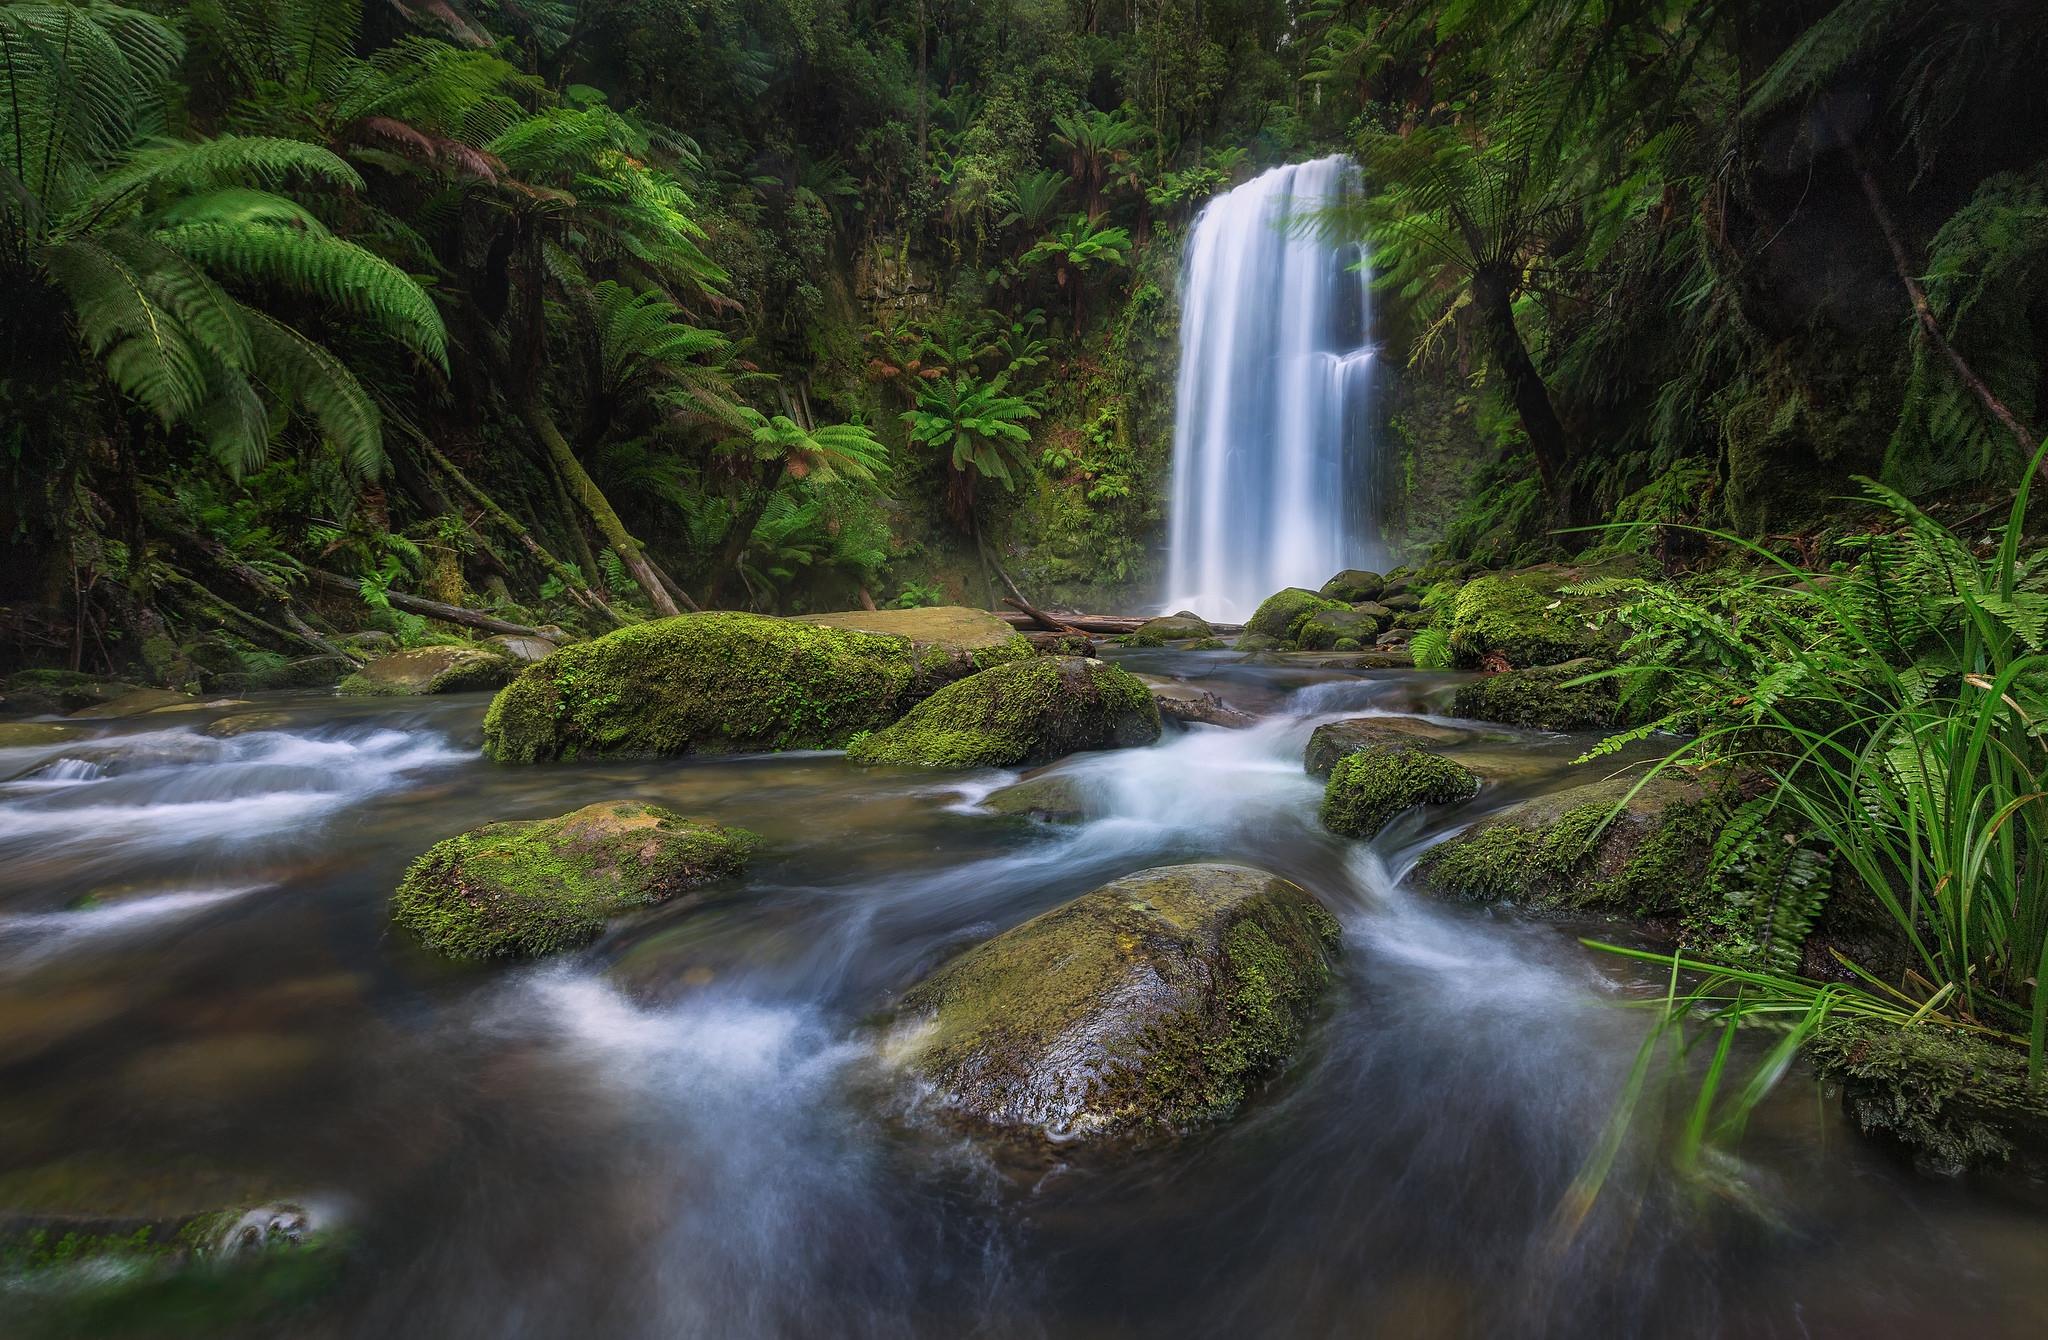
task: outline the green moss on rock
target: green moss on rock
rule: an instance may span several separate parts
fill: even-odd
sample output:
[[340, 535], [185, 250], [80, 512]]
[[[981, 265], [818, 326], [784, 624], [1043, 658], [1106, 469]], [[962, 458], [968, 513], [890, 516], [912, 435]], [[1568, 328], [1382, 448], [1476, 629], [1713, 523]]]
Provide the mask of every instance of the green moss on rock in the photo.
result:
[[[1328, 599], [1304, 588], [1287, 588], [1267, 598], [1258, 608], [1245, 626], [1246, 635], [1275, 638], [1277, 642], [1291, 644], [1297, 641], [1301, 624], [1310, 616], [1321, 612], [1348, 611], [1349, 607], [1344, 602]], [[1245, 645], [1241, 638], [1239, 646]]]
[[1588, 628], [1584, 602], [1558, 593], [1562, 575], [1552, 570], [1539, 569], [1523, 572], [1488, 575], [1466, 583], [1453, 601], [1449, 633], [1454, 664], [1468, 669], [1491, 657], [1500, 657], [1513, 667], [1549, 665], [1585, 656], [1598, 646], [1593, 631]]
[[1149, 619], [1135, 630], [1121, 639], [1124, 645], [1147, 647], [1161, 647], [1173, 642], [1213, 638], [1214, 629], [1207, 621], [1189, 611], [1181, 611], [1174, 614]]
[[1454, 746], [1470, 742], [1476, 735], [1472, 731], [1441, 725], [1413, 716], [1376, 716], [1354, 718], [1324, 723], [1312, 733], [1304, 755], [1304, 766], [1307, 773], [1327, 778], [1337, 763], [1347, 755], [1372, 747], [1410, 748]]
[[1459, 686], [1453, 697], [1451, 715], [1541, 730], [1556, 731], [1610, 730], [1620, 722], [1620, 709], [1614, 679], [1604, 678], [1577, 684], [1571, 682], [1607, 668], [1605, 663], [1588, 657], [1556, 664], [1494, 674]]
[[741, 872], [754, 845], [752, 834], [690, 820], [660, 807], [636, 802], [602, 802], [554, 819], [489, 824], [436, 844], [413, 864], [392, 899], [392, 919], [430, 949], [451, 958], [473, 960], [535, 957], [586, 943], [601, 933], [607, 919], [632, 908], [662, 902], [688, 890]]
[[1842, 1086], [1845, 1108], [1865, 1134], [1885, 1137], [1903, 1144], [1924, 1168], [1948, 1174], [2003, 1165], [2019, 1155], [2030, 1164], [2048, 1158], [2048, 1093], [2030, 1088], [2024, 1050], [1963, 1032], [1929, 1024], [1903, 1027], [1863, 1020], [1838, 1020], [1822, 1026], [1808, 1046], [1818, 1073]]
[[463, 645], [417, 647], [377, 657], [340, 682], [338, 691], [344, 695], [385, 696], [451, 693], [502, 687], [518, 672], [517, 663], [493, 650]]
[[1674, 773], [1662, 773], [1637, 787], [1637, 778], [1621, 778], [1586, 784], [1519, 803], [1427, 853], [1416, 869], [1420, 884], [1437, 893], [1482, 902], [1511, 902], [1540, 912], [1595, 911], [1638, 917], [1677, 916], [1705, 885], [1708, 861], [1723, 813], [1720, 805], [1702, 784]]
[[[737, 613], [714, 612], [654, 621], [564, 648], [522, 674], [492, 702], [484, 723], [485, 753], [503, 762], [533, 762], [564, 758], [843, 747], [855, 735], [887, 726], [940, 686], [988, 664], [1030, 658], [1030, 644], [1003, 626], [1000, 638], [981, 629], [966, 641], [922, 641], [901, 632], [884, 632]], [[883, 614], [946, 614], [943, 610], [864, 613], [866, 623]]]
[[1371, 838], [1396, 815], [1416, 805], [1453, 803], [1471, 798], [1479, 790], [1479, 776], [1457, 763], [1406, 745], [1371, 745], [1343, 756], [1333, 766], [1319, 813], [1324, 827], [1346, 838]]
[[1335, 920], [1301, 888], [1267, 872], [1230, 865], [1190, 865], [1143, 870], [1076, 898], [959, 956], [905, 994], [904, 1011], [916, 1024], [899, 1040], [901, 1059], [938, 1090], [951, 1113], [980, 1127], [1056, 1141], [1160, 1138], [1232, 1115], [1257, 1081], [1284, 1063], [1296, 1048], [1328, 979], [1340, 932]]
[[1386, 581], [1380, 574], [1367, 570], [1346, 570], [1337, 574], [1324, 584], [1318, 593], [1324, 598], [1349, 604], [1358, 602], [1378, 600], [1386, 587]]
[[857, 739], [849, 746], [849, 758], [858, 763], [953, 767], [1013, 767], [1049, 762], [1072, 752], [1148, 744], [1160, 738], [1161, 718], [1148, 687], [1132, 674], [1100, 661], [1081, 658], [1039, 657], [982, 671], [942, 688], [893, 725]]
[[1380, 607], [1357, 608], [1344, 606], [1334, 609], [1313, 610], [1297, 622], [1294, 640], [1300, 648], [1313, 650], [1355, 650], [1372, 642], [1391, 617]]

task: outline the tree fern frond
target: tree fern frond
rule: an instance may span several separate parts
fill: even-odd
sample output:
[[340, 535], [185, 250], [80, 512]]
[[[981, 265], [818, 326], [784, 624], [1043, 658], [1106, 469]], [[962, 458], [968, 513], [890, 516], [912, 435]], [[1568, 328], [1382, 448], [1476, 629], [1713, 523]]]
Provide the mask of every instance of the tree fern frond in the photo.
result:
[[257, 376], [281, 401], [303, 407], [351, 470], [368, 478], [380, 474], [385, 460], [380, 417], [373, 401], [349, 369], [323, 347], [293, 329], [259, 312], [249, 313]]

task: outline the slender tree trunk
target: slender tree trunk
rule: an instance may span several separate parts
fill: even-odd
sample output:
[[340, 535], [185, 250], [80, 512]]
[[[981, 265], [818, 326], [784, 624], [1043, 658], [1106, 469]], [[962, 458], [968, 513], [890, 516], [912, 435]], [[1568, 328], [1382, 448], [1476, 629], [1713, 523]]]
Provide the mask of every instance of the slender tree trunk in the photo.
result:
[[680, 612], [610, 503], [582, 466], [564, 437], [534, 393], [521, 397], [521, 416], [540, 441], [578, 503], [588, 512], [597, 528], [647, 596], [654, 611], [661, 616], [674, 616]]
[[[2031, 458], [2043, 444], [2041, 435], [2028, 426], [1997, 396], [1948, 340], [1912, 267], [1901, 234], [1884, 201], [1880, 187], [1861, 152], [1852, 149], [1855, 170], [1867, 204], [1888, 246], [1898, 278], [1906, 290], [1917, 321], [1929, 340], [1950, 365], [1958, 379], [1990, 415], [2017, 440], [2025, 457]], [[2043, 479], [2048, 481], [2048, 459], [2040, 466]]]
[[618, 615], [578, 579], [576, 573], [541, 544], [528, 529], [473, 482], [442, 453], [429, 443], [423, 441], [418, 444], [432, 463], [440, 470], [501, 529], [515, 538], [544, 570], [561, 582], [570, 595], [586, 606], [602, 612], [616, 623], [621, 622]]
[[924, 173], [927, 153], [928, 123], [927, 103], [928, 65], [927, 44], [927, 0], [917, 0], [917, 87], [916, 132], [918, 167], [920, 177]]
[[1576, 525], [1578, 509], [1569, 484], [1570, 454], [1566, 432], [1516, 325], [1509, 276], [1484, 267], [1473, 276], [1474, 304], [1480, 312], [1495, 362], [1508, 386], [1510, 396], [1535, 454], [1541, 486], [1563, 526]]
[[772, 498], [786, 466], [780, 461], [764, 463], [762, 476], [755, 498], [744, 515], [735, 518], [715, 567], [703, 604], [708, 608], [717, 608], [728, 581], [740, 572], [741, 563], [752, 533]]

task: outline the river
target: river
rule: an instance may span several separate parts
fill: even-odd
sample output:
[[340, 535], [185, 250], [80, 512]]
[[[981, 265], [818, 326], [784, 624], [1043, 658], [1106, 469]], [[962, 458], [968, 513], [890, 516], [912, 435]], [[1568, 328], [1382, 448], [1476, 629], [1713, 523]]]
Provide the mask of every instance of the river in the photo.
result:
[[[1558, 1206], [1603, 1129], [1642, 1036], [1654, 981], [1578, 942], [1587, 929], [1421, 899], [1400, 875], [1427, 844], [1530, 791], [1587, 779], [1582, 740], [1501, 730], [1472, 746], [1525, 765], [1466, 806], [1402, 820], [1370, 845], [1324, 833], [1301, 750], [1319, 719], [1438, 706], [1454, 676], [1261, 668], [1228, 653], [1127, 652], [1125, 665], [1197, 679], [1262, 717], [1251, 729], [1177, 731], [1152, 748], [1069, 758], [1095, 817], [1066, 826], [995, 817], [975, 805], [1014, 774], [867, 772], [826, 754], [503, 768], [477, 755], [483, 697], [371, 701], [304, 695], [265, 699], [280, 728], [214, 740], [206, 712], [95, 723], [90, 740], [0, 752], [0, 1204], [0, 1211], [150, 1217], [289, 1198], [341, 1235], [339, 1276], [290, 1317], [294, 1336], [345, 1337], [1538, 1335], [2035, 1336], [2048, 1316], [2048, 1244], [2038, 1187], [1923, 1178], [1846, 1127], [1837, 1104], [1795, 1075], [1752, 1123], [1739, 1204], [1676, 1184], [1646, 1119], [1578, 1232], [1557, 1231]], [[870, 1060], [877, 1019], [895, 993], [953, 952], [1126, 871], [1196, 858], [1245, 862], [1288, 875], [1320, 897], [1346, 928], [1339, 979], [1302, 1055], [1234, 1123], [1134, 1159], [1012, 1157], [950, 1131]], [[384, 904], [408, 862], [434, 841], [486, 820], [551, 815], [613, 796], [639, 798], [758, 831], [764, 848], [744, 886], [702, 905], [651, 909], [578, 954], [534, 966], [477, 970], [436, 963], [388, 931]], [[0, 1274], [0, 1320], [48, 1321], [81, 1278]]]

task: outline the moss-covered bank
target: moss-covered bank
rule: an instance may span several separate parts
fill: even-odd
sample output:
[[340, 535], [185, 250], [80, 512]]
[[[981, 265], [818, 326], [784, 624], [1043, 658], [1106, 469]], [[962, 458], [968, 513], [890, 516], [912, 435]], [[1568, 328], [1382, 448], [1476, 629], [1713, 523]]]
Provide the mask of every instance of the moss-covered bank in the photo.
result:
[[392, 920], [437, 953], [456, 959], [478, 960], [535, 957], [584, 944], [602, 932], [607, 919], [632, 908], [662, 902], [688, 890], [742, 871], [755, 841], [749, 832], [696, 822], [657, 806], [633, 802], [602, 802], [554, 819], [491, 823], [436, 844], [413, 864], [392, 899]]
[[1905, 1028], [1861, 1020], [1838, 1020], [1822, 1026], [1807, 1048], [1819, 1074], [1841, 1085], [1846, 1111], [1865, 1134], [1893, 1139], [1910, 1151], [1917, 1163], [1931, 1171], [1949, 1173], [2002, 1166], [2016, 1159], [2033, 1167], [2048, 1165], [2048, 1095], [2029, 1087], [2025, 1050], [1930, 1024]]
[[[485, 752], [499, 761], [530, 762], [577, 757], [842, 747], [855, 735], [891, 724], [938, 687], [984, 667], [1030, 658], [1030, 644], [989, 615], [965, 611], [1001, 629], [1001, 636], [929, 638], [734, 613], [693, 614], [644, 624], [563, 649], [526, 670], [493, 701], [484, 724]], [[945, 618], [951, 627], [950, 610], [898, 612]]]
[[1039, 657], [985, 670], [942, 688], [894, 725], [854, 741], [848, 752], [853, 762], [941, 767], [1014, 767], [1049, 762], [1072, 752], [1149, 744], [1161, 736], [1161, 718], [1148, 686], [1128, 672], [1100, 661], [1082, 658]]
[[1450, 709], [1455, 716], [1547, 731], [1576, 731], [1609, 730], [1623, 722], [1614, 678], [1589, 678], [1608, 668], [1604, 662], [1588, 657], [1555, 664], [1501, 672], [1458, 686]]
[[1188, 865], [1141, 871], [1076, 898], [963, 954], [914, 987], [903, 999], [906, 1029], [897, 1042], [911, 1069], [935, 1086], [950, 1112], [978, 1126], [1055, 1141], [1158, 1138], [1232, 1115], [1255, 1083], [1291, 1056], [1328, 981], [1340, 931], [1334, 919], [1300, 887], [1263, 871], [1228, 865]]

